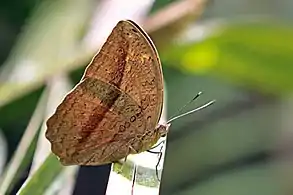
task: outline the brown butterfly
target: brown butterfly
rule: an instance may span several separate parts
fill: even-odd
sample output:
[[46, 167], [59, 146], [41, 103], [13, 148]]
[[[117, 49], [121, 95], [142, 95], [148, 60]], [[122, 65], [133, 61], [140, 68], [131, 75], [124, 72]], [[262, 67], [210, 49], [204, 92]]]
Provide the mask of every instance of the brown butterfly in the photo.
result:
[[157, 141], [161, 137], [166, 135], [170, 124], [158, 125], [162, 110], [163, 102], [163, 79], [161, 65], [156, 48], [146, 33], [136, 24], [132, 21], [128, 20], [118, 22], [100, 50], [88, 66], [79, 84], [76, 85], [72, 91], [68, 93], [53, 115], [48, 119], [47, 124], [46, 138], [51, 142], [51, 146], [52, 152], [58, 156], [63, 165], [99, 165], [114, 162], [126, 157], [130, 154], [136, 154], [150, 149]]

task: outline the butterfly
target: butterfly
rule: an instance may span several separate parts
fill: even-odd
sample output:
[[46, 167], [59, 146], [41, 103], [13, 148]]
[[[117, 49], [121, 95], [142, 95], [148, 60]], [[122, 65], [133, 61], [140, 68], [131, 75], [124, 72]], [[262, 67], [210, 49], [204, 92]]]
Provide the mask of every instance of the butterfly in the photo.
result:
[[127, 157], [130, 154], [136, 154], [150, 149], [159, 139], [167, 134], [170, 123], [158, 124], [162, 112], [163, 102], [163, 77], [161, 63], [156, 49], [153, 43], [149, 37], [135, 22], [128, 20], [124, 20], [118, 22], [104, 44], [87, 67], [81, 80], [65, 97], [54, 113], [46, 122], [47, 128], [45, 135], [50, 142], [52, 152], [57, 155], [60, 161], [64, 165], [100, 165], [114, 162]]

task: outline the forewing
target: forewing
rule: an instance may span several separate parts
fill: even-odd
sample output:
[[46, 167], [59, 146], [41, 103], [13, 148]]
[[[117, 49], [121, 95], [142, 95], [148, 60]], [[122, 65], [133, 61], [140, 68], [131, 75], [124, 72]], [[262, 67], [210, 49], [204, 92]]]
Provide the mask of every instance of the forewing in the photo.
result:
[[116, 26], [99, 52], [94, 58], [86, 70], [81, 82], [67, 95], [54, 114], [47, 122], [47, 127], [46, 136], [51, 143], [53, 153], [60, 157], [61, 162], [65, 165], [75, 164], [86, 165], [94, 165], [103, 164], [118, 160], [136, 151], [129, 151], [130, 147], [135, 144], [138, 152], [143, 148], [142, 137], [148, 136], [148, 140], [153, 136], [151, 131], [155, 129], [161, 114], [163, 99], [163, 86], [161, 66], [156, 50], [148, 36], [134, 23], [130, 21], [121, 21]]
[[132, 21], [120, 21], [116, 26], [99, 52], [94, 58], [91, 64], [87, 68], [84, 78], [91, 77], [110, 83], [129, 95], [135, 100], [142, 110], [143, 117], [146, 122], [146, 129], [137, 128], [137, 134], [145, 134], [147, 129], [152, 130], [156, 127], [161, 115], [163, 100], [163, 81], [160, 61], [156, 50], [152, 42], [146, 33]]

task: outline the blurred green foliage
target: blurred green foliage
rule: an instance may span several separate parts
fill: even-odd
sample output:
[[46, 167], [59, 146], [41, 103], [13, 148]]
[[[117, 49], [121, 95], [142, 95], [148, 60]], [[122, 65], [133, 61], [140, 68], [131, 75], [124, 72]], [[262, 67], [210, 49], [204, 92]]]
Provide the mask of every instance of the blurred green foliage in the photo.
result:
[[29, 180], [19, 194], [22, 195], [41, 194], [43, 194], [46, 189], [47, 189], [60, 173], [60, 172], [63, 168], [59, 161], [57, 160], [55, 155], [51, 154], [50, 154], [45, 161], [38, 170], [37, 170], [32, 179]]
[[[191, 31], [191, 40], [187, 36], [180, 41], [170, 42], [159, 50], [162, 61], [168, 96], [167, 101], [168, 114], [173, 115], [184, 103], [189, 101], [198, 91], [204, 91], [205, 96], [195, 103], [202, 104], [208, 99], [217, 99], [217, 104], [195, 115], [181, 119], [172, 124], [169, 136], [161, 194], [192, 194], [196, 193], [204, 195], [215, 194], [283, 194], [291, 189], [292, 174], [288, 168], [283, 166], [283, 160], [273, 155], [282, 141], [287, 124], [291, 125], [290, 115], [292, 111], [289, 106], [293, 87], [293, 44], [293, 27], [291, 21], [290, 2], [279, 2], [278, 7], [271, 1], [261, 2], [246, 2], [247, 10], [244, 1], [213, 1], [204, 14], [204, 19], [227, 18], [226, 22], [212, 27], [202, 21], [202, 25], [209, 29], [209, 33], [197, 40], [197, 33]], [[73, 82], [77, 83], [83, 73], [84, 65], [92, 58], [92, 51], [86, 51], [77, 44], [90, 26], [88, 21], [94, 12], [94, 1], [83, 1], [75, 4], [67, 0], [51, 2], [52, 1], [1, 1], [0, 8], [2, 20], [0, 21], [1, 37], [7, 37], [7, 40], [1, 38], [0, 57], [3, 66], [16, 67], [20, 57], [34, 56], [40, 62], [38, 78], [25, 86], [14, 87], [5, 83], [5, 79], [1, 78], [1, 90], [0, 126], [4, 133], [9, 145], [8, 161], [13, 154], [46, 85], [47, 79], [65, 70]], [[31, 180], [29, 180], [21, 194], [29, 194], [33, 191], [42, 194], [63, 169], [54, 156], [50, 155]], [[242, 20], [232, 17], [240, 13], [257, 12], [258, 7], [263, 8], [258, 12], [274, 13], [265, 19], [254, 17], [258, 20]], [[159, 0], [154, 3], [151, 13], [155, 13], [166, 6], [179, 1]], [[58, 55], [60, 51], [69, 51], [65, 58]], [[56, 18], [61, 13], [73, 17]], [[41, 43], [41, 39], [46, 35], [48, 41]], [[279, 7], [284, 8], [282, 12], [278, 12]], [[4, 63], [4, 57], [10, 63]], [[15, 39], [17, 34], [22, 39]], [[284, 176], [282, 169], [287, 170]], [[30, 21], [29, 25], [24, 21]]]
[[293, 42], [292, 33], [293, 35], [293, 29], [292, 27], [275, 23], [268, 23], [268, 21], [261, 21], [241, 24], [237, 23], [233, 25], [225, 26], [219, 32], [215, 32], [213, 36], [196, 43], [189, 42], [184, 44], [177, 44], [171, 49], [167, 51], [163, 51], [161, 57], [166, 64], [172, 65], [188, 74], [210, 74], [222, 79], [260, 92], [265, 94], [269, 94], [278, 96], [292, 94], [293, 84], [292, 80], [293, 68], [290, 64], [293, 60], [293, 44], [287, 44]]

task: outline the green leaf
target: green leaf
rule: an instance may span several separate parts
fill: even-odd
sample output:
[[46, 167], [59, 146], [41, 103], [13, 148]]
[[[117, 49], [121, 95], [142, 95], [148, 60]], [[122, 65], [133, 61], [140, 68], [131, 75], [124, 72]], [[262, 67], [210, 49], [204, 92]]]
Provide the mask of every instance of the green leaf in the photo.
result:
[[19, 195], [29, 195], [33, 194], [36, 195], [40, 195], [44, 194], [45, 190], [49, 187], [56, 177], [60, 174], [63, 169], [63, 167], [57, 159], [55, 155], [51, 153], [46, 159], [45, 161], [38, 169], [30, 178], [26, 180], [25, 184], [22, 187], [18, 192]]
[[19, 177], [31, 162], [33, 158], [34, 150], [35, 152], [36, 145], [41, 128], [42, 123], [44, 118], [44, 114], [46, 106], [48, 92], [46, 90], [43, 94], [33, 115], [16, 150], [13, 157], [10, 161], [5, 171], [5, 172], [1, 178], [0, 187], [0, 194], [7, 194], [13, 188]]
[[163, 61], [179, 68], [183, 71], [189, 74], [211, 74], [219, 78], [247, 88], [270, 94], [277, 95], [292, 93], [293, 89], [292, 74], [293, 76], [293, 45], [288, 43], [293, 43], [293, 27], [275, 23], [262, 22], [258, 22], [231, 24], [221, 29], [221, 32], [216, 33], [206, 39], [196, 43], [189, 42], [185, 44], [177, 45], [168, 51], [163, 52], [161, 57]]
[[36, 9], [25, 27], [16, 44], [12, 50], [0, 73], [1, 80], [4, 81], [0, 87], [0, 106], [5, 105], [6, 103], [31, 91], [42, 85], [46, 79], [60, 71], [60, 69], [64, 70], [72, 69], [85, 63], [93, 56], [93, 51], [89, 51], [81, 48], [79, 42], [81, 38], [82, 30], [86, 27], [88, 19], [93, 10], [93, 1], [89, 0], [85, 1], [70, 1], [66, 0], [54, 1], [44, 0]]

